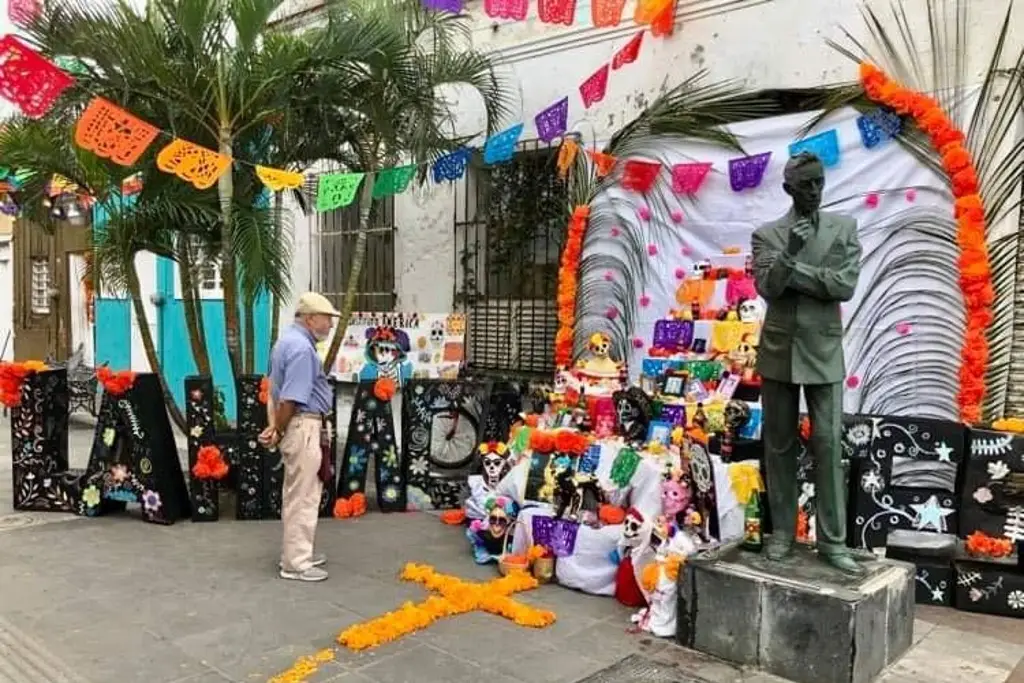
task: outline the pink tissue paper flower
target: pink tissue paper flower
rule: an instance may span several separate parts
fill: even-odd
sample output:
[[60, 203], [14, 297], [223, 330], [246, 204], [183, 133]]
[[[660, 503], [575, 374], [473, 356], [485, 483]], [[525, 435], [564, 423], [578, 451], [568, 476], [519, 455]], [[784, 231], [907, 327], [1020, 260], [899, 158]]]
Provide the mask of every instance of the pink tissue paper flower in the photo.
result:
[[637, 349], [641, 349], [646, 345], [643, 339], [638, 337], [634, 337], [632, 341], [633, 347]]
[[880, 201], [880, 196], [876, 193], [869, 193], [865, 199], [865, 202], [868, 207], [873, 208], [877, 207]]
[[609, 307], [606, 311], [606, 316], [609, 320], [613, 320], [617, 318], [619, 313], [615, 307]]
[[687, 256], [688, 257], [692, 255], [693, 251], [691, 247], [687, 245], [683, 245], [681, 249], [681, 252], [683, 256]]
[[620, 229], [617, 227], [612, 227], [610, 231], [611, 235], [612, 238], [618, 237], [621, 233]]
[[674, 273], [677, 280], [683, 280], [686, 276], [686, 271], [682, 268], [676, 268]]
[[650, 209], [646, 206], [641, 206], [638, 211], [640, 218], [645, 221], [649, 221], [651, 217], [651, 213]]
[[606, 271], [604, 274], [604, 279], [609, 282], [610, 282], [614, 280], [614, 274], [610, 271]]
[[860, 384], [860, 379], [857, 375], [852, 375], [847, 378], [846, 382], [846, 386], [850, 389], [856, 389]]
[[682, 222], [684, 217], [682, 211], [677, 209], [672, 211], [670, 215], [672, 221], [677, 224]]
[[905, 194], [905, 197], [908, 202], [915, 202], [917, 195], [917, 191], [914, 189], [908, 189]]
[[905, 336], [911, 334], [912, 328], [911, 323], [903, 321], [905, 322], [900, 322], [895, 325], [895, 331], [899, 334]]
[[651, 298], [645, 294], [640, 297], [639, 301], [639, 305], [645, 308], [649, 306], [651, 302]]
[[658, 246], [652, 243], [647, 245], [647, 251], [650, 257], [656, 256], [658, 252]]

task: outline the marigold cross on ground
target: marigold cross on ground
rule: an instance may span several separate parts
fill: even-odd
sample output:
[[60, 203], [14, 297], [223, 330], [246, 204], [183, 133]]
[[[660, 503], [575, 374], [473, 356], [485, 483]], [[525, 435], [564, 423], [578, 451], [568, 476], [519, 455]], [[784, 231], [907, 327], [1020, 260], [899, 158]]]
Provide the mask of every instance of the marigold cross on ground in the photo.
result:
[[400, 575], [403, 580], [419, 583], [436, 594], [419, 603], [407, 603], [395, 611], [348, 628], [338, 636], [338, 643], [354, 650], [362, 650], [393, 641], [415, 631], [425, 628], [438, 619], [479, 610], [504, 617], [521, 626], [540, 628], [550, 625], [556, 618], [553, 612], [535, 608], [515, 601], [510, 596], [516, 593], [536, 588], [539, 584], [535, 578], [525, 573], [517, 572], [483, 583], [468, 582], [457, 577], [438, 573], [432, 567], [409, 563]]

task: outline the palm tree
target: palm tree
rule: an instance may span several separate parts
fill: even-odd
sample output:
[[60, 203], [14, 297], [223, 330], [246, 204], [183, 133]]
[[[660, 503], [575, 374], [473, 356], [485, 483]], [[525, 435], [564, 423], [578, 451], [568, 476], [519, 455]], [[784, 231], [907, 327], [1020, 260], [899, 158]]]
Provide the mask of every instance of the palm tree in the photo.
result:
[[[358, 199], [359, 223], [345, 295], [340, 303], [341, 319], [325, 358], [325, 369], [332, 367], [352, 313], [366, 252], [367, 234], [375, 207], [372, 191], [377, 173], [397, 165], [416, 164], [420, 182], [425, 179], [430, 162], [466, 143], [479, 133], [494, 134], [511, 113], [511, 91], [497, 72], [494, 59], [466, 47], [470, 23], [465, 16], [425, 10], [418, 0], [391, 2], [368, 0], [348, 4], [349, 15], [361, 23], [377, 16], [402, 37], [403, 45], [387, 68], [371, 63], [351, 85], [347, 102], [331, 112], [324, 122], [326, 129], [339, 131], [344, 142], [342, 148], [329, 157], [343, 169], [366, 172]], [[469, 88], [482, 100], [487, 128], [469, 135], [457, 135], [451, 87]]]
[[[151, 0], [143, 13], [125, 1], [64, 0], [26, 29], [28, 42], [47, 57], [74, 55], [80, 62], [76, 82], [47, 121], [68, 131], [92, 96], [101, 95], [175, 136], [247, 161], [297, 171], [321, 160], [346, 168], [374, 169], [405, 151], [419, 161], [454, 146], [455, 139], [435, 137], [446, 111], [433, 87], [451, 80], [475, 83], [487, 95], [498, 89], [488, 63], [477, 56], [449, 56], [457, 23], [444, 16], [433, 17], [412, 8], [413, 2], [355, 5], [328, 1], [322, 26], [295, 34], [273, 30], [268, 22], [284, 0]], [[93, 159], [87, 163], [105, 169], [107, 176], [81, 184], [102, 197], [131, 171], [144, 170], [146, 188], [131, 208], [111, 206], [124, 221], [114, 218], [101, 241], [121, 246], [97, 249], [97, 269], [131, 290], [133, 265], [125, 257], [133, 249], [145, 249], [175, 259], [181, 272], [186, 325], [198, 371], [209, 372], [209, 356], [192, 268], [210, 258], [220, 261], [224, 288], [226, 345], [233, 374], [253, 371], [255, 337], [251, 307], [261, 294], [279, 298], [287, 293], [290, 250], [278, 212], [253, 206], [264, 190], [251, 165], [236, 162], [212, 190], [200, 191], [152, 169], [154, 156], [168, 139], [154, 145], [132, 170]], [[8, 162], [38, 170], [40, 179], [55, 171], [78, 181], [84, 156], [69, 143], [55, 149], [24, 145], [26, 138], [9, 135], [1, 147]], [[401, 114], [392, 119], [377, 117], [379, 144], [364, 116], [375, 106], [400, 113], [403, 101], [426, 118], [414, 124]], [[426, 51], [414, 45], [410, 26], [417, 28], [416, 36], [434, 26], [437, 57], [417, 61]], [[138, 235], [129, 234], [131, 214], [147, 215], [153, 224]], [[504, 100], [496, 96], [486, 101], [491, 122], [504, 112]], [[170, 208], [177, 202], [193, 209], [188, 223]], [[243, 357], [239, 310], [244, 306], [247, 314]], [[145, 344], [151, 367], [160, 368], [153, 344]], [[26, 132], [45, 122], [19, 122]], [[169, 210], [163, 220], [153, 213], [159, 206]], [[387, 94], [390, 102], [372, 102], [377, 94]], [[140, 328], [149, 330], [140, 307]], [[31, 135], [45, 140], [41, 127]], [[145, 206], [152, 198], [159, 198], [152, 209]]]

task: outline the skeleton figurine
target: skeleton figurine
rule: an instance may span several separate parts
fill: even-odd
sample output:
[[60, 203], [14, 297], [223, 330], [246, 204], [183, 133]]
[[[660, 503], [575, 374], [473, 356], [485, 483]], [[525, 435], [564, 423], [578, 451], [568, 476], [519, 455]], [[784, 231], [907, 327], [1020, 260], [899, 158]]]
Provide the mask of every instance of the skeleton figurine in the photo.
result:
[[750, 407], [745, 401], [731, 400], [725, 405], [724, 412], [725, 428], [722, 434], [721, 447], [721, 454], [724, 460], [728, 462], [733, 450], [733, 441], [737, 433], [746, 425], [750, 418]]
[[556, 503], [555, 518], [559, 519], [563, 518], [572, 519], [576, 519], [576, 514], [578, 509], [574, 509], [574, 502], [576, 497], [577, 489], [575, 479], [575, 472], [571, 469], [567, 468], [558, 472], [556, 476], [554, 496]]
[[647, 602], [636, 580], [632, 557], [640, 554], [650, 541], [651, 528], [641, 513], [633, 507], [627, 511], [623, 526], [623, 530], [617, 549], [612, 554], [612, 560], [618, 563], [615, 584], [615, 595], [617, 600], [624, 605], [632, 607], [645, 607]]
[[478, 451], [481, 457], [481, 464], [485, 483], [491, 489], [496, 488], [500, 481], [511, 469], [511, 463], [509, 459], [507, 446], [502, 442], [487, 442], [480, 445]]
[[618, 420], [619, 432], [628, 443], [641, 443], [646, 437], [653, 409], [650, 398], [639, 387], [632, 387], [627, 390], [615, 392], [612, 397]]
[[579, 361], [577, 367], [585, 374], [607, 377], [617, 377], [621, 370], [622, 365], [611, 359], [610, 354], [612, 344], [609, 335], [602, 333], [593, 333], [588, 342], [589, 359]]

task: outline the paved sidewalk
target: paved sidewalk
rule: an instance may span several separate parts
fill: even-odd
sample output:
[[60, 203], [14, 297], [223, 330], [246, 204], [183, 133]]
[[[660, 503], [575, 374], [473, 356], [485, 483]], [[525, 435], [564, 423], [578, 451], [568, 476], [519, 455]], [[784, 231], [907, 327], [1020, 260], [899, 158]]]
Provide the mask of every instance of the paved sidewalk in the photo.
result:
[[[20, 683], [214, 683], [262, 681], [288, 668], [298, 657], [332, 645], [339, 630], [425, 596], [425, 589], [398, 581], [397, 574], [405, 563], [413, 560], [470, 580], [486, 581], [496, 575], [495, 567], [476, 567], [462, 533], [425, 514], [372, 514], [357, 520], [321, 522], [318, 549], [329, 554], [331, 577], [326, 583], [310, 585], [280, 581], [274, 574], [281, 528], [278, 522], [179, 523], [171, 527], [148, 526], [133, 515], [69, 521], [61, 515], [11, 514], [7, 423], [0, 422], [0, 569], [0, 683]], [[551, 585], [517, 596], [520, 600], [554, 610], [559, 620], [547, 630], [522, 629], [498, 617], [475, 613], [444, 620], [417, 634], [361, 655], [342, 650], [309, 681], [356, 683], [573, 683], [638, 652], [678, 665], [681, 680], [702, 683], [780, 683], [781, 679], [742, 671], [660, 640], [626, 634], [629, 611], [608, 598], [595, 598]], [[882, 681], [886, 683], [1024, 683], [1024, 622], [927, 609], [919, 611], [914, 648]], [[27, 526], [25, 519], [45, 522]]]

